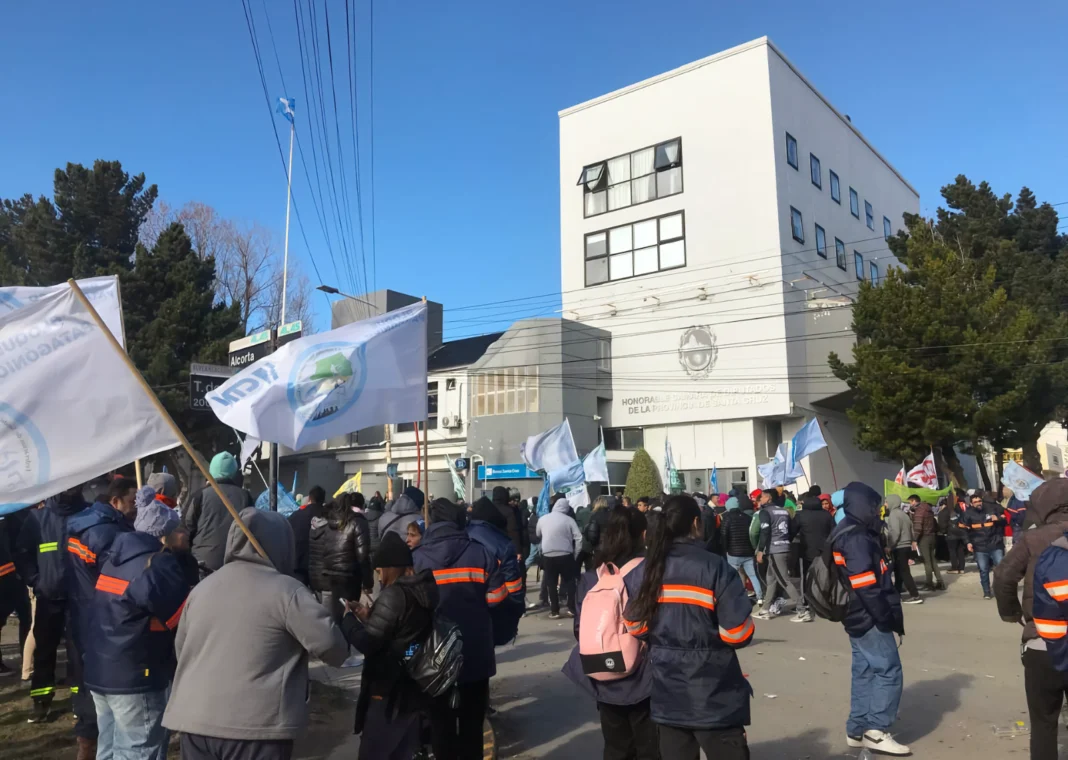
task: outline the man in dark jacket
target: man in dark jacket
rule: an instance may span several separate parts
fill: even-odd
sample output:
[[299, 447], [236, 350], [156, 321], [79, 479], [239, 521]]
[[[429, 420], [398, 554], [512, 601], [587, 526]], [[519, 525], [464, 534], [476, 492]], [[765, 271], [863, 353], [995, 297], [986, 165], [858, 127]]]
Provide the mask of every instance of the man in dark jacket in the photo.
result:
[[[18, 574], [14, 560], [15, 542], [25, 517], [17, 513], [0, 518], [0, 630], [11, 614], [18, 612], [19, 622], [18, 639], [20, 652], [24, 652], [26, 642], [31, 630], [31, 607], [26, 585]], [[0, 676], [13, 675], [15, 671], [7, 667], [0, 657]]]
[[995, 502], [985, 500], [980, 492], [975, 492], [970, 498], [970, 506], [964, 513], [960, 520], [960, 525], [966, 532], [968, 539], [968, 549], [974, 553], [979, 571], [984, 600], [993, 598], [989, 578], [990, 570], [1002, 561], [1004, 554], [1003, 532], [1005, 523], [1002, 507]]
[[466, 528], [468, 536], [486, 549], [497, 563], [508, 593], [507, 599], [490, 610], [495, 646], [503, 646], [517, 637], [519, 621], [524, 612], [523, 582], [516, 550], [507, 536], [505, 518], [488, 498], [482, 497], [472, 506], [471, 519]]
[[517, 557], [521, 555], [524, 544], [524, 539], [520, 533], [520, 520], [518, 507], [511, 502], [508, 488], [500, 486], [495, 486], [492, 492], [492, 503], [505, 520], [506, 524], [505, 531], [517, 552]]
[[509, 592], [498, 570], [497, 563], [480, 544], [470, 539], [463, 529], [465, 514], [463, 509], [444, 499], [437, 499], [430, 507], [430, 522], [419, 545], [413, 553], [414, 568], [419, 571], [432, 570], [440, 597], [438, 611], [458, 625], [463, 637], [463, 665], [458, 681], [459, 706], [451, 707], [449, 695], [437, 698], [432, 719], [433, 746], [437, 757], [464, 760], [481, 758], [483, 751], [483, 721], [489, 702], [489, 678], [496, 673], [490, 610], [508, 599]]
[[380, 541], [380, 520], [384, 513], [385, 504], [381, 497], [376, 495], [371, 497], [368, 501], [364, 513], [368, 526], [371, 552], [373, 557], [374, 552], [377, 551]]
[[[181, 531], [178, 514], [162, 503], [154, 501], [139, 509], [135, 526], [139, 531], [116, 536], [100, 572], [88, 615], [95, 634], [85, 640], [85, 684], [92, 694], [100, 730], [98, 757], [164, 757], [169, 735], [161, 723], [177, 661], [174, 652], [174, 633], [191, 586], [176, 555], [164, 545], [181, 543], [172, 540], [175, 531]], [[151, 486], [145, 486], [151, 500], [156, 496]]]
[[904, 635], [903, 616], [900, 597], [895, 590], [884, 560], [880, 541], [881, 521], [879, 511], [883, 500], [878, 493], [863, 483], [851, 482], [844, 490], [844, 518], [831, 534], [832, 555], [844, 586], [850, 590], [849, 608], [842, 625], [849, 637], [852, 653], [851, 707], [847, 727], [847, 746], [855, 748], [863, 747], [887, 754], [904, 755], [909, 753], [909, 748], [895, 741], [888, 732], [896, 720], [902, 691], [903, 673], [894, 634]]
[[925, 590], [929, 591], [942, 590], [946, 588], [942, 578], [935, 554], [936, 550], [938, 529], [933, 510], [930, 503], [919, 501], [917, 496], [910, 496], [909, 501], [914, 504], [912, 518], [914, 539], [917, 544], [925, 569]]
[[722, 539], [720, 531], [720, 519], [703, 494], [695, 493], [693, 497], [697, 503], [701, 512], [702, 536], [706, 549], [714, 553], [723, 555]]
[[767, 580], [763, 609], [754, 616], [758, 619], [769, 620], [779, 614], [782, 603], [776, 597], [781, 593], [800, 606], [801, 598], [798, 588], [788, 574], [788, 560], [791, 546], [790, 529], [791, 514], [784, 507], [775, 504], [775, 491], [764, 491], [761, 496], [761, 508], [757, 515], [760, 527], [756, 558], [757, 563], [762, 563], [766, 556], [768, 561]]
[[[47, 722], [56, 687], [55, 671], [59, 642], [65, 639], [68, 653], [67, 684], [77, 690], [81, 680], [81, 659], [73, 643], [68, 601], [66, 548], [68, 520], [88, 507], [78, 486], [49, 499], [43, 508], [31, 512], [21, 530], [16, 545], [15, 563], [19, 576], [34, 592], [37, 606], [33, 629], [35, 644], [30, 694], [33, 700], [33, 710], [29, 722]], [[75, 731], [87, 741], [96, 737], [94, 722], [79, 721]], [[92, 709], [86, 700], [81, 700], [84, 709]]]
[[1017, 498], [1012, 489], [1007, 486], [1002, 487], [1002, 497], [999, 503], [1003, 507], [1008, 529], [1005, 539], [1005, 552], [1011, 550], [1014, 539], [1022, 532], [1027, 509], [1027, 503]]
[[[309, 491], [306, 503], [287, 517], [294, 534], [296, 554], [295, 576], [305, 584], [309, 585], [309, 545], [311, 526], [313, 520], [324, 517], [325, 507], [325, 491], [319, 486], [313, 486]], [[336, 616], [336, 621], [340, 619], [340, 608]]]
[[330, 613], [335, 622], [339, 623], [344, 612], [342, 599], [358, 603], [362, 591], [370, 592], [373, 587], [373, 572], [371, 568], [370, 538], [365, 519], [351, 509], [354, 494], [342, 494], [324, 510], [324, 514], [311, 519], [308, 554], [308, 572], [311, 589], [319, 594], [323, 605]]
[[805, 603], [804, 590], [804, 581], [807, 568], [815, 561], [820, 558], [827, 540], [835, 526], [834, 518], [823, 509], [818, 495], [808, 495], [803, 498], [801, 509], [796, 511], [791, 521], [790, 534], [791, 540], [798, 537], [800, 545], [800, 562], [801, 604], [793, 621], [798, 622], [811, 622], [815, 619]]
[[763, 603], [761, 583], [755, 567], [755, 550], [750, 539], [749, 534], [753, 518], [753, 510], [743, 508], [738, 497], [732, 496], [727, 499], [725, 506], [726, 510], [722, 519], [721, 530], [728, 563], [739, 572], [744, 572], [752, 584], [758, 605]]
[[[1044, 760], [1057, 758], [1058, 719], [1068, 682], [1063, 654], [1067, 628], [1063, 614], [1057, 611], [1068, 598], [1068, 573], [1050, 572], [1054, 567], [1045, 569], [1047, 577], [1040, 578], [1035, 566], [1046, 563], [1048, 547], [1063, 536], [1068, 528], [1068, 480], [1056, 479], [1043, 484], [1034, 490], [1029, 501], [1037, 526], [1019, 534], [994, 576], [994, 588], [999, 614], [1003, 621], [1017, 625], [1022, 623], [1024, 682], [1031, 723], [1031, 757]], [[1018, 595], [1021, 580], [1023, 584], [1022, 603]]]
[[[227, 536], [234, 519], [210, 484], [193, 496], [190, 506], [182, 515], [183, 523], [189, 534], [193, 555], [202, 569], [202, 577], [218, 570], [223, 566]], [[225, 451], [215, 455], [210, 464], [210, 472], [231, 504], [240, 513], [244, 508], [254, 505], [250, 494], [241, 487], [241, 480], [237, 461], [230, 453]]]

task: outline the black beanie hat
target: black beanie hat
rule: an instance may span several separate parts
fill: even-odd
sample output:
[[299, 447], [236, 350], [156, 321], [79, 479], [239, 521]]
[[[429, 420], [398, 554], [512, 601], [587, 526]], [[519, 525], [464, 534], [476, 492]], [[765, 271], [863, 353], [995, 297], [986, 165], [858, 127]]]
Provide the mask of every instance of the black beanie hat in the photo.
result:
[[408, 496], [415, 504], [418, 508], [422, 509], [425, 502], [425, 498], [423, 493], [420, 489], [410, 486], [404, 490], [404, 495]]
[[463, 528], [466, 517], [466, 511], [462, 508], [450, 501], [444, 498], [434, 499], [430, 506], [429, 512], [431, 524], [442, 522], [448, 522]]
[[378, 547], [373, 556], [373, 568], [382, 568], [395, 567], [400, 568], [413, 566], [412, 552], [405, 542], [397, 533], [388, 532], [382, 538]]
[[483, 496], [474, 503], [471, 514], [472, 519], [485, 521], [502, 530], [506, 530], [507, 526], [507, 521], [504, 516], [491, 500]]

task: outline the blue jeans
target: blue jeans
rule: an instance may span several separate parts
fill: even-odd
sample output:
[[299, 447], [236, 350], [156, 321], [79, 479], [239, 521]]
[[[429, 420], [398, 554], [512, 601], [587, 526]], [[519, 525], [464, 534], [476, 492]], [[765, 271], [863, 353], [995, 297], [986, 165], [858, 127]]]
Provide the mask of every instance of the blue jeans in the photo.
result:
[[92, 694], [96, 709], [99, 732], [96, 760], [166, 760], [169, 732], [162, 725], [162, 719], [168, 698], [168, 689], [134, 694]]
[[758, 600], [762, 597], [762, 590], [758, 575], [756, 571], [754, 556], [737, 556], [727, 555], [727, 560], [731, 567], [737, 569], [742, 568], [750, 580]]
[[1002, 561], [1004, 554], [1004, 549], [995, 549], [988, 552], [974, 552], [975, 559], [978, 566], [980, 577], [980, 581], [984, 595], [991, 595], [991, 590], [989, 579], [989, 573], [991, 568], [997, 566]]
[[903, 686], [903, 673], [894, 634], [880, 631], [875, 626], [861, 637], [849, 636], [852, 652], [852, 669], [850, 713], [847, 723], [847, 733], [852, 736], [859, 736], [869, 730], [888, 731], [896, 719]]

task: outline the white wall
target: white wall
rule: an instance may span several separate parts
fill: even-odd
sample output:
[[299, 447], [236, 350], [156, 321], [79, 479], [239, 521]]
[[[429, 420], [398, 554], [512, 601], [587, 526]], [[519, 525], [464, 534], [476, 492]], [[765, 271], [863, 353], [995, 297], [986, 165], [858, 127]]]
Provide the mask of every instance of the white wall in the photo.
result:
[[[798, 493], [806, 490], [813, 484], [818, 484], [826, 494], [855, 481], [864, 482], [882, 494], [884, 479], [894, 480], [901, 464], [879, 459], [875, 454], [860, 450], [853, 441], [855, 428], [845, 415], [821, 410], [818, 417], [828, 447], [801, 460], [807, 477], [800, 479], [795, 487]], [[812, 417], [812, 413], [806, 413], [806, 417], [783, 420], [783, 440], [790, 440]]]
[[709, 469], [715, 466], [721, 471], [732, 469], [746, 469], [749, 473], [749, 482], [753, 484], [756, 473], [755, 466], [767, 460], [757, 458], [757, 447], [763, 449], [764, 431], [762, 423], [749, 419], [718, 422], [704, 422], [663, 426], [647, 426], [644, 431], [645, 447], [664, 476], [664, 439], [670, 440], [676, 468], [680, 470]]

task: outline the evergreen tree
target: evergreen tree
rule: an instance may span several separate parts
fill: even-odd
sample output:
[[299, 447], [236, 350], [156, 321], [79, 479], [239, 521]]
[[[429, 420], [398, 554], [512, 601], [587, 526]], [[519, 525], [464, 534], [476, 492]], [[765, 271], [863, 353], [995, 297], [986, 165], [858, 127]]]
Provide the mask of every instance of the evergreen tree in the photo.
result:
[[635, 452], [628, 474], [625, 489], [625, 495], [634, 501], [642, 497], [660, 497], [663, 493], [663, 485], [661, 476], [654, 462], [644, 448], [639, 448]]

